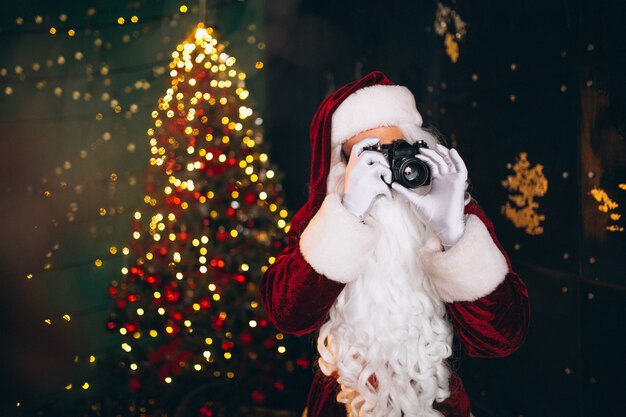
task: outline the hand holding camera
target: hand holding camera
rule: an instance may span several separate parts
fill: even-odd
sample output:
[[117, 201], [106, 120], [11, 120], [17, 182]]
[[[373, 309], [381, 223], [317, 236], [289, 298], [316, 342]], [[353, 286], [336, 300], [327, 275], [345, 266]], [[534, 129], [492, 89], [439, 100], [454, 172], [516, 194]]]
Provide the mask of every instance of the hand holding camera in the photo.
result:
[[344, 186], [344, 193], [342, 204], [348, 211], [362, 220], [364, 220], [369, 214], [376, 198], [381, 195], [391, 196], [388, 184], [392, 182], [392, 175], [387, 159], [380, 153], [365, 149], [379, 143], [379, 138], [366, 138], [354, 145], [351, 152], [346, 170], [346, 174]]
[[420, 153], [415, 156], [429, 166], [432, 180], [432, 186], [429, 194], [421, 195], [404, 187], [398, 182], [392, 183], [392, 188], [409, 200], [417, 209], [424, 219], [429, 223], [441, 240], [444, 249], [449, 249], [460, 239], [464, 232], [464, 226], [465, 187], [468, 173], [464, 162], [456, 150], [447, 148], [438, 144], [435, 150], [426, 148], [420, 149]]
[[363, 150], [380, 152], [387, 160], [392, 173], [392, 182], [397, 182], [407, 188], [414, 188], [430, 184], [431, 178], [430, 171], [428, 165], [417, 157], [421, 149], [429, 147], [424, 140], [417, 140], [414, 144], [410, 144], [403, 139], [397, 139], [391, 143], [385, 144], [378, 143], [367, 147]]

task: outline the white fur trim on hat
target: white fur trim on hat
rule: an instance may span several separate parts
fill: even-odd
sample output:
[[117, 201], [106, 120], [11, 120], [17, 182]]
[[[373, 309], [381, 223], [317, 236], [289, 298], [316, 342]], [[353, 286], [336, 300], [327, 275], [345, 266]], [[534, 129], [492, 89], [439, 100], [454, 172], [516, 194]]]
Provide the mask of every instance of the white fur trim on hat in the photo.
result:
[[344, 100], [335, 111], [332, 117], [332, 123], [331, 142], [333, 147], [340, 145], [353, 136], [364, 131], [380, 127], [395, 126], [410, 123], [421, 127], [423, 120], [416, 107], [414, 96], [406, 87], [394, 85], [374, 85], [357, 90]]
[[494, 242], [483, 222], [476, 215], [469, 215], [466, 220], [466, 224], [464, 233], [460, 240], [451, 248], [445, 251], [441, 251], [441, 245], [438, 238], [434, 237], [428, 240], [421, 252], [421, 261], [424, 270], [431, 280], [433, 285], [441, 300], [445, 302], [466, 301], [473, 301], [490, 293], [504, 280], [508, 272], [508, 265], [502, 253]]
[[363, 272], [366, 263], [362, 260], [368, 259], [374, 247], [374, 235], [371, 231], [371, 226], [366, 225], [345, 209], [341, 203], [341, 197], [337, 194], [328, 194], [319, 210], [302, 233], [299, 244], [301, 252], [304, 258], [313, 268], [317, 272], [336, 282], [346, 283], [359, 277]]

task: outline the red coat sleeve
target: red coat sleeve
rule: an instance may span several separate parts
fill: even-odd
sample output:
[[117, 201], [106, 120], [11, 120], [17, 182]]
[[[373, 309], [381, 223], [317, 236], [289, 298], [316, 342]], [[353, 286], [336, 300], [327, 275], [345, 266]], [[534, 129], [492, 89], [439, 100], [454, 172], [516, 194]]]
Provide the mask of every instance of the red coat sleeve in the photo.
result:
[[465, 214], [473, 214], [483, 221], [495, 243], [503, 254], [508, 264], [509, 272], [503, 282], [491, 293], [474, 301], [454, 302], [447, 305], [449, 315], [454, 324], [456, 335], [470, 357], [504, 357], [514, 352], [523, 342], [527, 334], [530, 317], [530, 311], [526, 286], [517, 274], [512, 271], [510, 260], [495, 235], [493, 225], [479, 206], [474, 201], [466, 206]]
[[345, 285], [328, 279], [324, 276], [317, 273], [307, 262], [300, 251], [299, 244], [299, 238], [294, 233], [290, 238], [290, 242], [265, 273], [261, 281], [260, 290], [262, 302], [271, 321], [279, 330], [286, 333], [305, 334], [318, 329], [327, 319], [328, 312]]

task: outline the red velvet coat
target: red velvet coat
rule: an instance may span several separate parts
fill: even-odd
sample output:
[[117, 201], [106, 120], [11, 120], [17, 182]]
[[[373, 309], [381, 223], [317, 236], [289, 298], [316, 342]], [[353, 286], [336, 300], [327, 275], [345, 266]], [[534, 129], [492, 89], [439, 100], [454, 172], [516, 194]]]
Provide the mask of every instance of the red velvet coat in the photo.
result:
[[[326, 195], [326, 178], [329, 172], [330, 134], [332, 115], [337, 106], [351, 93], [366, 86], [378, 84], [392, 84], [381, 72], [374, 72], [359, 80], [343, 87], [325, 99], [315, 116], [311, 128], [311, 138], [313, 159], [311, 167], [310, 199], [292, 219], [288, 245], [264, 274], [260, 288], [262, 301], [272, 323], [282, 332], [300, 335], [318, 330], [327, 321], [329, 310], [344, 287], [341, 283], [335, 282], [316, 272], [304, 258], [299, 246], [300, 236], [320, 207]], [[508, 269], [505, 279], [489, 294], [473, 301], [447, 303], [448, 318], [452, 322], [455, 333], [455, 344], [460, 344], [470, 357], [502, 357], [510, 354], [518, 348], [525, 338], [529, 321], [529, 310], [527, 289], [521, 279], [512, 271], [509, 259], [496, 238], [492, 224], [476, 202], [470, 202], [465, 209], [466, 214], [473, 214], [483, 222], [491, 237], [504, 256]], [[345, 405], [336, 402], [336, 397], [339, 387], [333, 378], [324, 376], [319, 369], [315, 375], [307, 401], [308, 417], [344, 417], [346, 413]], [[454, 372], [450, 379], [450, 396], [445, 402], [433, 404], [444, 416], [467, 417], [470, 413], [470, 401], [460, 379]]]

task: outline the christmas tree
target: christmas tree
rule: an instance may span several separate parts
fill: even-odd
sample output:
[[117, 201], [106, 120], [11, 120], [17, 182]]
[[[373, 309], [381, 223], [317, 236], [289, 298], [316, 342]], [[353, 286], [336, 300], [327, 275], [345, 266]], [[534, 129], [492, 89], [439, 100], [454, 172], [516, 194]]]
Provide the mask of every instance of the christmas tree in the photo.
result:
[[121, 337], [119, 355], [110, 366], [116, 370], [117, 396], [131, 398], [131, 411], [156, 415], [175, 412], [179, 415], [218, 415], [218, 409], [243, 405], [288, 404], [289, 389], [297, 387], [289, 379], [299, 380], [310, 364], [302, 342], [277, 332], [268, 321], [259, 303], [257, 285], [264, 271], [284, 245], [288, 227], [288, 212], [283, 207], [278, 171], [270, 165], [262, 140], [261, 121], [249, 104], [249, 93], [245, 86], [246, 74], [236, 69], [235, 60], [215, 38], [214, 30], [199, 24], [188, 39], [176, 47], [169, 65], [171, 84], [152, 113], [154, 125], [147, 130], [151, 155], [146, 177], [144, 207], [134, 213], [131, 242], [127, 250], [128, 262], [109, 289], [114, 305], [107, 328]]

